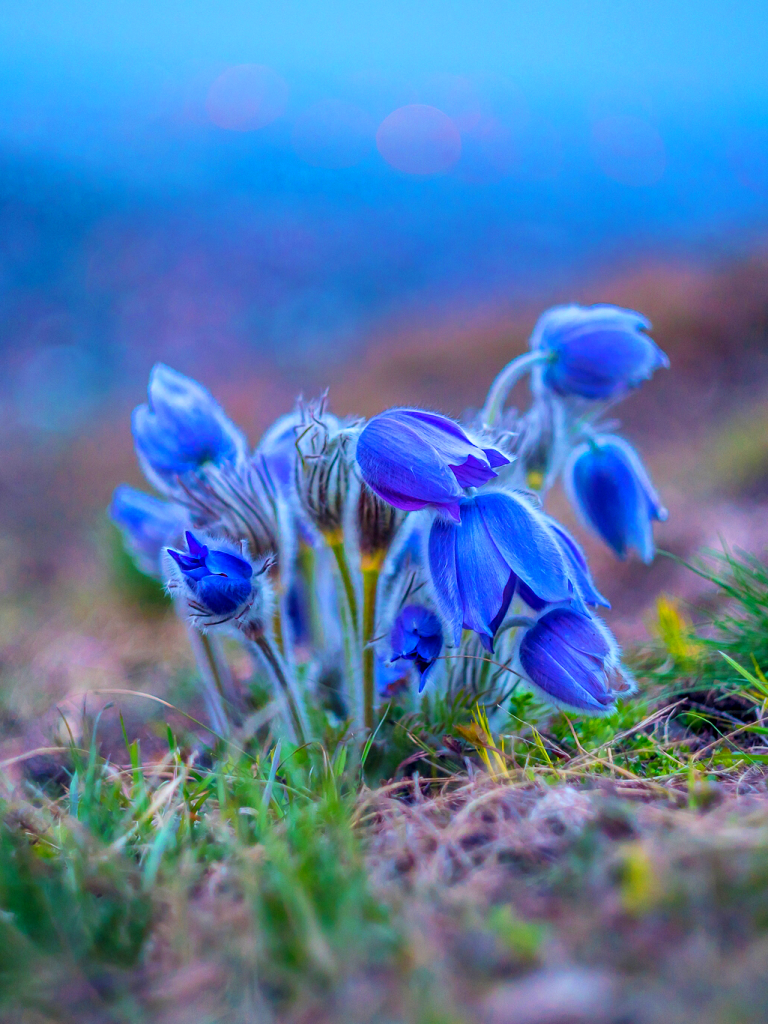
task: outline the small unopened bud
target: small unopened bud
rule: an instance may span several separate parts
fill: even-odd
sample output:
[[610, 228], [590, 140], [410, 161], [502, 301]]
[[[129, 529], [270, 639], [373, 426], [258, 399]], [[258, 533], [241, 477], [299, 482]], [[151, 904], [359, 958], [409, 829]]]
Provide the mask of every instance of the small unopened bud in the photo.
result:
[[296, 487], [300, 505], [309, 519], [326, 538], [340, 538], [343, 533], [346, 509], [351, 487], [354, 481], [354, 458], [352, 452], [353, 424], [343, 424], [324, 411], [324, 402], [306, 408], [306, 424], [297, 439]]
[[366, 484], [362, 483], [360, 487], [357, 505], [357, 521], [359, 545], [364, 568], [368, 565], [380, 565], [407, 513], [405, 513], [377, 496]]

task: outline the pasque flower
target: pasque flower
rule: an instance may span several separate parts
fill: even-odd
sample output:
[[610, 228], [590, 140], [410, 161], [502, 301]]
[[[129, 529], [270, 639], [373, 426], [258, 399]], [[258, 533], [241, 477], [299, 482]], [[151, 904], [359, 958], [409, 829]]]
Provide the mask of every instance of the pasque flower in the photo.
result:
[[603, 714], [611, 710], [618, 695], [631, 693], [635, 685], [620, 662], [618, 649], [608, 630], [589, 616], [569, 608], [557, 607], [546, 612], [522, 635], [518, 655], [519, 667], [527, 680], [549, 701], [564, 708], [594, 714]]
[[161, 575], [160, 557], [164, 548], [180, 539], [188, 522], [188, 517], [184, 509], [172, 502], [165, 501], [123, 484], [115, 489], [109, 509], [109, 516], [122, 533], [124, 541], [140, 570], [148, 575], [157, 577]]
[[372, 417], [358, 437], [356, 455], [362, 478], [375, 493], [395, 507], [408, 511], [434, 507], [455, 521], [460, 523], [460, 503], [467, 488], [481, 486], [496, 477], [496, 469], [510, 460], [494, 448], [482, 448], [475, 444], [455, 422], [443, 416], [416, 409], [393, 409]]
[[177, 567], [177, 579], [186, 589], [192, 604], [198, 606], [203, 613], [212, 616], [219, 616], [225, 619], [231, 618], [246, 607], [252, 595], [254, 571], [250, 561], [231, 551], [223, 549], [213, 549], [199, 541], [191, 532], [186, 531], [187, 553], [168, 548], [167, 553]]
[[399, 612], [390, 635], [390, 641], [392, 649], [392, 661], [405, 660], [413, 661], [420, 674], [419, 693], [423, 690], [430, 671], [440, 655], [443, 644], [443, 631], [438, 617], [426, 607], [419, 605], [408, 605]]
[[461, 523], [455, 524], [438, 517], [433, 521], [428, 542], [428, 558], [431, 578], [440, 609], [449, 627], [455, 645], [460, 642], [462, 627], [476, 631], [485, 648], [492, 652], [494, 637], [508, 610], [517, 587], [522, 585], [543, 604], [569, 601], [575, 591], [560, 544], [545, 516], [520, 495], [490, 490], [460, 502]]
[[132, 426], [137, 455], [147, 477], [161, 489], [175, 478], [199, 469], [208, 463], [219, 464], [234, 461], [245, 452], [245, 442], [241, 433], [229, 420], [207, 390], [193, 380], [162, 364], [156, 364], [151, 372], [148, 391], [148, 403], [137, 407], [133, 412]]
[[667, 514], [636, 452], [626, 441], [614, 435], [598, 435], [574, 450], [565, 469], [565, 486], [572, 504], [586, 525], [598, 534], [620, 559], [624, 559], [633, 548], [646, 564], [654, 557], [652, 522], [666, 520]]
[[562, 396], [572, 395], [591, 400], [607, 400], [619, 398], [651, 376], [657, 368], [669, 365], [668, 358], [645, 332], [652, 326], [640, 313], [610, 305], [579, 306], [567, 305], [551, 308], [540, 317], [531, 339], [531, 347], [549, 357], [537, 370], [537, 377], [545, 386]]

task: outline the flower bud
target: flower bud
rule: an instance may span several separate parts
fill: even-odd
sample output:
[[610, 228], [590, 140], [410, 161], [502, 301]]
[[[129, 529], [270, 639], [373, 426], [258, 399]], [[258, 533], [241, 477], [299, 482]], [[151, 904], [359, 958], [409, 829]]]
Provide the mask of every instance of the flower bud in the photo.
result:
[[522, 635], [518, 654], [519, 666], [523, 675], [546, 700], [565, 709], [600, 715], [612, 711], [618, 696], [634, 692], [634, 681], [620, 663], [618, 648], [612, 636], [604, 626], [589, 616], [568, 608], [559, 607], [546, 612]]
[[567, 493], [572, 504], [587, 527], [597, 533], [619, 558], [625, 559], [631, 549], [635, 549], [646, 564], [652, 560], [655, 552], [651, 522], [666, 520], [667, 514], [637, 454], [631, 446], [621, 438], [610, 435], [600, 435], [574, 449], [565, 470], [564, 479]]
[[379, 497], [363, 482], [359, 489], [357, 505], [357, 522], [359, 546], [364, 567], [380, 565], [405, 517], [404, 513]]
[[549, 358], [534, 374], [538, 383], [562, 396], [576, 396], [590, 400], [613, 400], [621, 397], [650, 377], [657, 368], [669, 365], [668, 358], [645, 332], [651, 325], [640, 313], [609, 305], [588, 306], [566, 305], [552, 308], [541, 316], [531, 337], [531, 348], [545, 353]]
[[140, 570], [147, 575], [159, 578], [161, 574], [161, 556], [163, 549], [181, 538], [188, 523], [188, 517], [184, 509], [174, 503], [161, 500], [124, 484], [115, 489], [109, 509], [109, 516], [122, 533], [124, 543]]
[[166, 490], [176, 479], [210, 464], [219, 465], [236, 462], [246, 451], [245, 440], [207, 390], [193, 380], [158, 362], [151, 372], [148, 393], [149, 402], [134, 409], [132, 424], [137, 455], [147, 478], [161, 490]]
[[343, 534], [347, 504], [354, 478], [352, 447], [352, 424], [340, 424], [336, 418], [326, 413], [321, 406], [308, 407], [305, 424], [297, 439], [298, 459], [296, 465], [296, 488], [300, 506], [314, 526], [328, 539], [340, 539]]

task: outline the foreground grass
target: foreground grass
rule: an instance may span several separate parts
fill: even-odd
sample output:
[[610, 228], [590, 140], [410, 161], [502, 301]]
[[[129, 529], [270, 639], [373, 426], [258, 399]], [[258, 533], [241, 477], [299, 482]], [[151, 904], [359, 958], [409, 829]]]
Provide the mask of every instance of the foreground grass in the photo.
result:
[[4, 765], [0, 830], [0, 1019], [9, 1022], [244, 1022], [277, 1020], [422, 1022], [691, 1021], [764, 1020], [768, 1012], [768, 801], [764, 795], [768, 641], [768, 573], [757, 560], [725, 555], [701, 567], [722, 597], [716, 615], [695, 631], [672, 604], [660, 604], [658, 640], [636, 655], [643, 694], [606, 719], [577, 720], [551, 712], [515, 690], [499, 710], [490, 695], [429, 698], [417, 715], [390, 715], [375, 743], [361, 755], [338, 734], [298, 751], [274, 745], [261, 734], [206, 751], [167, 730], [165, 755], [147, 762], [126, 735], [123, 764], [99, 754], [97, 720], [89, 740], [71, 741], [59, 776], [11, 779], [19, 763]]

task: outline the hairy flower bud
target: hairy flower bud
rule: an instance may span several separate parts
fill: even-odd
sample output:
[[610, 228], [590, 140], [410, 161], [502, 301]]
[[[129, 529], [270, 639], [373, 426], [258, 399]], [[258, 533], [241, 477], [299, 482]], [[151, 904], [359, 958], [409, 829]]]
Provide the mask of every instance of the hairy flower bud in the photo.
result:
[[160, 490], [165, 490], [174, 480], [209, 464], [219, 465], [235, 462], [246, 453], [244, 437], [227, 417], [208, 391], [195, 381], [158, 362], [151, 371], [148, 392], [148, 403], [134, 409], [132, 424], [136, 451], [146, 476]]
[[405, 517], [405, 513], [380, 498], [363, 482], [359, 490], [357, 505], [357, 522], [359, 546], [363, 563], [374, 565], [381, 563]]
[[638, 455], [630, 445], [621, 438], [610, 435], [600, 435], [576, 448], [569, 459], [564, 475], [566, 491], [573, 506], [587, 527], [597, 533], [619, 558], [626, 559], [631, 549], [635, 549], [645, 563], [650, 563], [655, 553], [652, 528], [653, 521], [665, 521], [667, 515]]
[[354, 467], [352, 451], [353, 424], [342, 424], [334, 417], [325, 412], [323, 399], [317, 404], [308, 406], [305, 415], [305, 422], [297, 437], [296, 488], [300, 506], [314, 526], [327, 538], [340, 538], [343, 533], [347, 505], [354, 478]]
[[519, 667], [522, 674], [546, 700], [568, 710], [600, 715], [612, 711], [618, 696], [631, 693], [634, 689], [634, 681], [621, 664], [617, 644], [605, 626], [589, 616], [563, 607], [551, 609], [522, 635], [518, 655]]
[[651, 376], [657, 368], [669, 365], [668, 358], [645, 332], [651, 325], [641, 314], [610, 305], [579, 306], [575, 304], [555, 307], [544, 313], [536, 324], [531, 340], [531, 348], [547, 355], [548, 359], [535, 373], [539, 383], [563, 396], [573, 395], [590, 400], [609, 400], [619, 398]]

